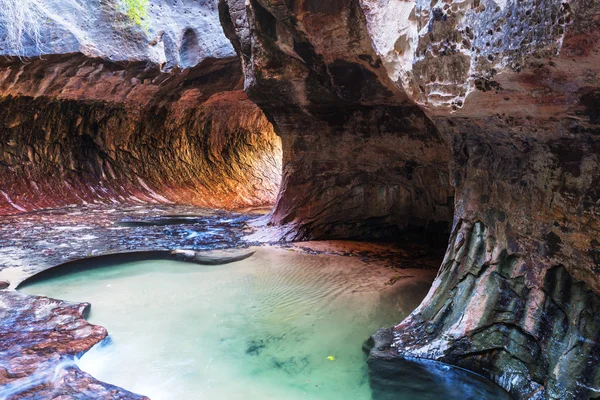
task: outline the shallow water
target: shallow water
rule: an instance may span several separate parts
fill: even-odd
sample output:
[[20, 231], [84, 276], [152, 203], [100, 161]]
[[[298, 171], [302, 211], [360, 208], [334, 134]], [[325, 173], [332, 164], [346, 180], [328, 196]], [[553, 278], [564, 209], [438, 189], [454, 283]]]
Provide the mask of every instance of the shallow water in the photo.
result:
[[[351, 257], [305, 255], [284, 250], [262, 248], [250, 259], [224, 266], [207, 266], [171, 261], [132, 262], [52, 276], [25, 285], [21, 290], [28, 293], [93, 304], [89, 322], [105, 326], [110, 334], [110, 341], [92, 349], [79, 360], [80, 367], [97, 378], [158, 400], [177, 399], [288, 399], [367, 400], [372, 398], [362, 344], [377, 328], [396, 324], [418, 305], [430, 286], [429, 278], [418, 275], [386, 287], [386, 272]], [[415, 380], [407, 376], [407, 391], [394, 385], [393, 399], [411, 399], [422, 390], [424, 396], [444, 394], [445, 399], [469, 399], [463, 388], [452, 394], [447, 384], [428, 381], [421, 387], [414, 389]], [[460, 378], [460, 372], [455, 378], [475, 393], [473, 398], [505, 398], [501, 391], [486, 381], [477, 382]]]

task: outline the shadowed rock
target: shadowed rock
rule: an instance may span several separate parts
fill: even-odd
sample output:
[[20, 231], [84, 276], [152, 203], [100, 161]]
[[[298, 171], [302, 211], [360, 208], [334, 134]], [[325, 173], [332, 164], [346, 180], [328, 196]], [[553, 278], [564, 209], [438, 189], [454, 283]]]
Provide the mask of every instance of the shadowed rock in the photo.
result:
[[204, 265], [222, 265], [244, 260], [251, 257], [255, 254], [255, 251], [231, 250], [217, 250], [205, 252], [201, 252], [190, 250], [173, 250], [171, 254], [182, 260]]
[[378, 231], [388, 238], [395, 229], [430, 228], [450, 219], [454, 202], [453, 230], [445, 261], [429, 295], [410, 317], [394, 328], [395, 351], [407, 357], [433, 358], [469, 368], [495, 380], [517, 398], [586, 399], [596, 397], [600, 389], [597, 349], [600, 338], [596, 313], [600, 290], [598, 239], [600, 232], [600, 143], [596, 101], [600, 83], [600, 4], [590, 0], [532, 2], [490, 1], [339, 1], [322, 4], [306, 0], [293, 2], [220, 0], [220, 12], [224, 29], [243, 62], [248, 96], [262, 108], [284, 140], [284, 182], [271, 223], [283, 226], [284, 237], [366, 237]]

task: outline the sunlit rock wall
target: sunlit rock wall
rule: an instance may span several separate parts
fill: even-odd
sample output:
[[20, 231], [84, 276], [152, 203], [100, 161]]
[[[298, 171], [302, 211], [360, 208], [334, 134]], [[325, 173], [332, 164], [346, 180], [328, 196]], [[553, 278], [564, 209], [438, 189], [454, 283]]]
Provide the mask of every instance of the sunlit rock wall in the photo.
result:
[[0, 212], [7, 213], [63, 205], [95, 202], [132, 203], [150, 202], [191, 204], [223, 208], [231, 208], [270, 204], [275, 200], [279, 188], [281, 165], [281, 145], [268, 120], [240, 89], [239, 63], [235, 60], [208, 60], [175, 76], [161, 72], [155, 67], [144, 63], [121, 65], [77, 55], [68, 55], [32, 60], [25, 67], [20, 61], [4, 62], [5, 79], [0, 84], [0, 90], [4, 95], [0, 101]]
[[241, 66], [220, 27], [215, 2], [150, 1], [148, 20], [140, 27], [124, 17], [120, 3], [72, 0], [63, 2], [21, 2], [28, 12], [43, 16], [39, 27], [40, 43], [36, 43], [34, 33], [24, 30], [19, 49], [9, 39], [10, 20], [0, 12], [0, 53], [6, 55], [18, 54], [22, 57], [4, 57], [0, 64], [0, 213], [15, 213], [49, 207], [98, 202], [109, 203], [182, 203], [222, 208], [232, 208], [272, 204], [276, 198], [281, 178], [281, 142], [263, 113], [243, 92]]

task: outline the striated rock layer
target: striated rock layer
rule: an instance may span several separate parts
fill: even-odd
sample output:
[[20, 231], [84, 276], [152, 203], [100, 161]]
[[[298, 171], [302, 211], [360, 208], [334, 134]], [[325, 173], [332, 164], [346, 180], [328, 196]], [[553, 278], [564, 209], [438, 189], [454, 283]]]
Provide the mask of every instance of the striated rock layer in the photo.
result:
[[9, 0], [0, 12], [0, 55], [21, 57], [0, 59], [0, 214], [15, 213], [43, 208], [94, 202], [131, 203], [149, 202], [180, 203], [223, 208], [232, 208], [273, 204], [281, 179], [281, 143], [261, 110], [248, 100], [243, 91], [239, 62], [219, 23], [216, 0], [150, 0], [139, 24], [127, 17], [125, 4], [118, 0], [95, 1], [73, 0], [42, 2]]
[[452, 214], [447, 199], [454, 197], [454, 219], [450, 244], [439, 275], [423, 305], [393, 330], [395, 354], [439, 359], [474, 370], [495, 380], [517, 398], [590, 399], [600, 394], [600, 319], [600, 273], [597, 238], [600, 232], [600, 115], [600, 4], [590, 0], [556, 1], [438, 1], [360, 0], [318, 1], [220, 0], [222, 23], [243, 63], [248, 96], [263, 109], [284, 142], [284, 181], [272, 223], [292, 225], [287, 237], [330, 237], [374, 234], [375, 229], [387, 235], [394, 228], [431, 225], [431, 221], [447, 221]]
[[78, 368], [72, 359], [79, 353], [87, 350], [105, 338], [108, 332], [102, 327], [91, 325], [84, 318], [84, 314], [88, 312], [90, 305], [86, 303], [73, 303], [41, 297], [28, 296], [15, 292], [3, 291], [0, 295], [0, 318], [4, 321], [0, 325], [0, 333], [3, 339], [0, 343], [3, 361], [0, 370], [0, 384], [4, 398], [34, 399], [43, 398], [80, 398], [137, 400], [148, 399], [111, 385], [100, 382]]
[[145, 63], [119, 64], [72, 54], [32, 60], [26, 65], [17, 60], [2, 62], [3, 79], [0, 83], [0, 195], [0, 212], [6, 213], [90, 202], [175, 202], [223, 208], [230, 208], [268, 204], [275, 200], [280, 180], [280, 141], [262, 112], [240, 90], [239, 63], [234, 59], [206, 60], [197, 66], [177, 74], [162, 73], [157, 66]]

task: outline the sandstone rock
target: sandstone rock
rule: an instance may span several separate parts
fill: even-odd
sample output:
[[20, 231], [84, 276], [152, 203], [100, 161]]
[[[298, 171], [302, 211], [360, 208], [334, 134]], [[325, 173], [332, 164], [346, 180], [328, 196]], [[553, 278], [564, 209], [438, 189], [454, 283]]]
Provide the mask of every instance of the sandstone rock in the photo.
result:
[[[234, 55], [233, 49], [223, 34], [217, 15], [217, 0], [148, 0], [147, 15], [141, 27], [127, 17], [125, 2], [118, 0], [53, 0], [41, 2], [26, 0], [6, 0], [18, 6], [26, 19], [21, 21], [5, 7], [0, 12], [0, 54], [8, 56], [35, 57], [48, 54], [52, 55], [80, 53], [90, 58], [100, 58], [110, 61], [143, 61], [163, 66], [167, 69], [192, 67], [209, 58], [226, 58]], [[37, 29], [37, 42], [35, 35], [31, 34], [32, 29]]]
[[274, 1], [249, 2], [233, 0], [220, 2], [221, 19], [226, 33], [239, 53], [245, 73], [245, 89], [251, 99], [263, 109], [283, 141], [284, 170], [280, 195], [270, 223], [288, 226], [287, 239], [317, 238], [379, 237], [408, 230], [429, 229], [433, 232], [444, 232], [452, 216], [452, 193], [448, 183], [448, 149], [438, 131], [420, 109], [413, 104], [405, 93], [395, 87], [372, 48], [360, 7], [348, 1], [325, 2], [303, 1], [287, 6]]
[[[280, 141], [262, 112], [240, 91], [239, 64], [233, 59], [209, 60], [176, 75], [160, 72], [157, 66], [144, 63], [119, 64], [77, 55], [64, 55], [36, 59], [24, 64], [17, 60], [2, 62], [4, 78], [0, 83], [1, 102], [0, 121], [0, 195], [0, 213], [13, 213], [42, 208], [101, 201], [126, 203], [153, 202], [164, 203], [175, 202], [222, 208], [248, 207], [272, 203], [276, 197], [281, 175]], [[131, 83], [140, 77], [145, 83]]]
[[84, 303], [80, 304], [40, 297], [29, 296], [14, 292], [0, 291], [0, 352], [2, 352], [2, 366], [0, 370], [0, 391], [6, 398], [49, 398], [70, 397], [102, 399], [147, 399], [111, 385], [98, 381], [78, 368], [73, 361], [77, 354], [87, 350], [105, 338], [108, 334], [104, 328], [88, 324], [83, 317], [91, 305]]
[[[96, 202], [139, 203], [183, 203], [229, 209], [270, 204], [275, 200], [281, 178], [281, 145], [265, 115], [243, 93], [239, 63], [219, 24], [216, 1], [185, 1], [157, 0], [149, 2], [147, 25], [140, 27], [127, 20], [121, 1], [70, 1], [24, 2], [17, 3], [42, 19], [36, 22], [41, 30], [40, 43], [36, 46], [25, 32], [22, 38], [22, 57], [42, 56], [28, 60], [4, 58], [0, 64], [0, 214], [15, 213], [51, 207]], [[0, 15], [0, 38], [6, 35], [16, 22], [8, 19], [5, 9]], [[0, 48], [0, 54], [11, 55], [16, 51], [9, 40], [0, 40], [8, 47]]]
[[251, 257], [255, 254], [255, 251], [242, 250], [238, 249], [228, 250], [197, 251], [189, 250], [174, 250], [170, 253], [179, 259], [203, 265], [223, 265], [244, 260]]
[[[394, 328], [394, 354], [440, 359], [478, 372], [498, 382], [516, 398], [591, 399], [600, 393], [599, 350], [600, 234], [600, 79], [600, 5], [595, 0], [545, 1], [471, 0], [463, 1], [339, 0], [333, 1], [219, 0], [219, 13], [230, 47], [216, 28], [215, 2], [183, 2], [187, 14], [179, 15], [170, 2], [152, 2], [150, 31], [124, 25], [92, 27], [91, 22], [120, 14], [114, 7], [74, 1], [47, 2], [46, 43], [53, 49], [43, 62], [3, 61], [0, 166], [2, 213], [93, 201], [177, 201], [222, 207], [258, 204], [273, 200], [278, 176], [276, 132], [283, 141], [283, 181], [276, 207], [269, 220], [288, 239], [315, 238], [390, 237], [407, 231], [446, 236], [452, 220], [450, 244], [439, 275], [427, 299], [409, 318]], [[231, 58], [233, 48], [240, 58], [245, 92], [264, 112], [264, 116], [241, 92], [240, 64]], [[45, 52], [27, 42], [25, 56]], [[80, 13], [67, 24], [58, 17], [71, 15]]]
[[[600, 230], [599, 143], [600, 5], [592, 1], [461, 1], [407, 2], [398, 0], [317, 2], [308, 0], [294, 2], [221, 0], [220, 7], [224, 27], [244, 65], [246, 91], [274, 123], [284, 142], [284, 183], [272, 222], [278, 224], [294, 223], [290, 236], [336, 237], [370, 233], [375, 221], [400, 227], [416, 215], [423, 220], [445, 220], [432, 210], [442, 208], [442, 198], [455, 195], [454, 220], [448, 253], [428, 298], [409, 318], [395, 328], [395, 343], [399, 354], [439, 359], [469, 368], [492, 378], [518, 398], [589, 399], [600, 391], [598, 363], [599, 323], [597, 316], [600, 288], [597, 249]], [[404, 182], [398, 186], [415, 195], [398, 208], [372, 200], [355, 180], [364, 176], [372, 188], [385, 188], [385, 182]], [[408, 118], [407, 130], [389, 128], [392, 118]], [[410, 164], [430, 179], [415, 179], [411, 170], [398, 166]], [[401, 132], [401, 141], [388, 141], [384, 132]], [[349, 150], [347, 137], [357, 138], [356, 152]], [[313, 184], [320, 195], [303, 196]], [[446, 188], [443, 177], [449, 175], [453, 190]], [[336, 155], [317, 165], [327, 154]]]

